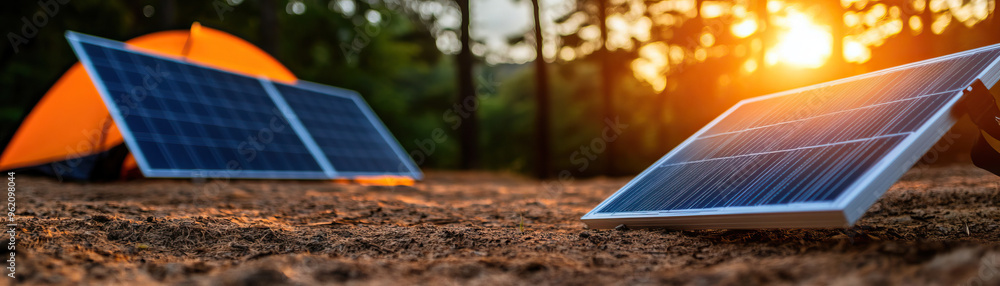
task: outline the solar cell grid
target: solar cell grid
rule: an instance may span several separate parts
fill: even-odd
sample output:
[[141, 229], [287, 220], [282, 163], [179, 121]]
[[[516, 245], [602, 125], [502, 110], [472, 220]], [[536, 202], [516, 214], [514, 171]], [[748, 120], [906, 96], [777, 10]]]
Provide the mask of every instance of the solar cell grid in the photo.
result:
[[[117, 110], [121, 113], [123, 129], [129, 132], [140, 152], [136, 152], [148, 167], [149, 175], [155, 176], [160, 169], [172, 174], [177, 170], [226, 170], [234, 160], [240, 169], [250, 171], [307, 172], [320, 175], [322, 170], [297, 136], [288, 128], [277, 130], [269, 129], [272, 120], [281, 115], [275, 113], [276, 107], [257, 79], [141, 54], [121, 49], [115, 49], [84, 42], [81, 46], [97, 78], [103, 85]], [[266, 144], [254, 141], [260, 130], [268, 130], [273, 134]]]
[[301, 82], [294, 85], [275, 83], [275, 87], [318, 145], [335, 170], [341, 173], [366, 174], [398, 173], [420, 177], [419, 172], [398, 145], [393, 146], [395, 141], [356, 93], [345, 90], [323, 87], [309, 83]]
[[[698, 138], [695, 144], [671, 157], [669, 162], [683, 162], [738, 155], [800, 148], [909, 132], [916, 130], [918, 124], [931, 116], [935, 110], [934, 106], [942, 106], [954, 93], [937, 94], [885, 103], [831, 113], [758, 127], [703, 136]], [[843, 124], [856, 118], [866, 118], [866, 120], [852, 124]], [[904, 117], [911, 120], [897, 120]]]
[[702, 135], [706, 136], [716, 133], [728, 132], [801, 119], [840, 111], [860, 108], [909, 98], [941, 93], [952, 93], [967, 86], [968, 82], [992, 62], [987, 59], [995, 59], [1000, 51], [993, 50], [982, 53], [970, 54], [942, 61], [923, 64], [906, 69], [882, 72], [851, 80], [800, 91], [795, 93], [748, 102], [731, 115], [732, 119], [712, 127]]
[[[752, 99], [742, 102], [671, 152], [582, 218], [590, 224], [607, 227], [610, 221], [628, 221], [645, 224], [655, 224], [656, 218], [686, 224], [703, 225], [707, 222], [726, 225], [754, 225], [755, 222], [729, 223], [713, 218], [714, 213], [762, 213], [811, 211], [839, 212], [846, 224], [853, 222], [843, 208], [863, 195], [852, 189], [874, 188], [874, 182], [861, 179], [879, 173], [897, 178], [906, 168], [885, 169], [887, 162], [899, 162], [892, 154], [924, 152], [934, 142], [917, 142], [917, 138], [927, 138], [931, 124], [946, 128], [955, 119], [940, 119], [965, 88], [977, 78], [994, 83], [1000, 78], [1000, 70], [997, 66], [1000, 46], [993, 46], [820, 85]], [[688, 220], [677, 219], [684, 216], [693, 216]]]
[[[624, 193], [609, 204], [603, 207], [599, 212], [624, 212], [767, 205], [800, 202], [827, 201], [834, 199], [840, 189], [858, 177], [862, 171], [872, 166], [879, 157], [870, 154], [884, 152], [901, 141], [904, 135], [893, 135], [882, 138], [809, 148], [739, 156], [660, 166], [649, 175], [650, 179], [639, 182], [634, 186], [636, 191]], [[676, 178], [688, 178], [678, 184], [669, 181]], [[664, 197], [659, 194], [668, 191], [673, 195]]]
[[292, 178], [311, 179], [390, 175], [406, 176], [419, 179], [423, 175], [362, 99], [354, 92], [302, 81], [293, 84], [273, 83], [266, 79], [250, 77], [133, 49], [123, 43], [75, 33], [67, 32], [67, 38], [89, 73], [144, 174], [150, 177], [200, 177], [206, 174], [246, 178]]

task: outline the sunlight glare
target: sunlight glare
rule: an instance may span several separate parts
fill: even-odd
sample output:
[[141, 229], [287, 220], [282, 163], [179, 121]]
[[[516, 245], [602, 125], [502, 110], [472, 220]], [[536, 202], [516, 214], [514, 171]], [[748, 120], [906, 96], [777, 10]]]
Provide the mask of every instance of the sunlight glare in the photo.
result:
[[913, 35], [917, 35], [921, 33], [923, 29], [923, 25], [921, 20], [919, 16], [914, 15], [910, 17], [909, 22], [909, 26], [913, 34]]
[[856, 27], [860, 25], [860, 18], [857, 13], [856, 13], [849, 11], [844, 14], [843, 21], [846, 26], [851, 28]]
[[854, 2], [854, 7], [856, 10], [860, 10], [864, 9], [867, 5], [868, 4], [868, 0], [860, 0]]
[[863, 63], [868, 61], [871, 57], [871, 52], [869, 48], [863, 44], [855, 40], [854, 41], [854, 37], [849, 36], [845, 38], [843, 44], [843, 56], [845, 61], [855, 63]]
[[700, 62], [702, 62], [706, 60], [708, 55], [706, 50], [703, 48], [698, 48], [695, 52], [695, 59]]
[[744, 18], [748, 15], [747, 7], [743, 5], [734, 5], [731, 10], [732, 15], [739, 18]]
[[789, 9], [786, 16], [787, 30], [784, 34], [779, 37], [779, 41], [772, 50], [774, 57], [774, 61], [766, 61], [770, 64], [778, 62], [783, 62], [787, 64], [809, 68], [817, 68], [823, 65], [832, 53], [832, 34], [828, 31], [827, 27], [818, 25], [812, 22], [809, 16], [793, 9]]
[[589, 25], [579, 30], [578, 35], [581, 39], [589, 41], [595, 40], [599, 40], [600, 34], [600, 28], [596, 25]]
[[707, 19], [712, 18], [716, 18], [722, 16], [727, 9], [728, 9], [723, 2], [715, 1], [707, 1], [703, 3], [701, 9], [701, 17]]
[[784, 8], [784, 3], [781, 1], [775, 0], [771, 0], [766, 2], [766, 7], [769, 13], [776, 13], [780, 11]]
[[931, 29], [934, 34], [942, 34], [947, 27], [950, 23], [951, 19], [951, 14], [946, 13], [935, 16], [936, 18], [931, 25]]
[[685, 54], [685, 52], [683, 48], [677, 45], [674, 45], [670, 47], [669, 51], [669, 55], [670, 63], [674, 65], [677, 65], [683, 62]]
[[937, 13], [942, 11], [946, 9], [947, 7], [947, 3], [943, 0], [931, 0], [928, 5], [931, 11], [932, 12]]
[[758, 65], [756, 59], [751, 58], [746, 61], [743, 65], [743, 71], [748, 74], [755, 72], [758, 67]]
[[869, 12], [864, 15], [864, 24], [870, 27], [875, 26], [877, 22], [886, 16], [886, 7], [883, 3], [879, 3], [872, 7], [872, 8]]
[[559, 57], [564, 61], [572, 61], [576, 56], [575, 50], [573, 48], [569, 47], [564, 47], [560, 50]]
[[665, 74], [669, 72], [670, 68], [667, 54], [669, 46], [662, 42], [655, 42], [642, 46], [639, 50], [639, 58], [633, 60], [631, 64], [634, 76], [648, 83], [658, 92], [663, 91], [666, 87], [666, 81]]
[[912, 2], [911, 0], [911, 5], [913, 13], [918, 14], [923, 13], [926, 6], [926, 0], [913, 0]]
[[707, 47], [711, 47], [715, 42], [715, 38], [711, 33], [705, 32], [700, 38], [700, 42], [702, 46]]
[[744, 19], [739, 22], [731, 26], [731, 31], [733, 35], [739, 38], [745, 38], [755, 33], [758, 28], [757, 22], [755, 17], [751, 17]]

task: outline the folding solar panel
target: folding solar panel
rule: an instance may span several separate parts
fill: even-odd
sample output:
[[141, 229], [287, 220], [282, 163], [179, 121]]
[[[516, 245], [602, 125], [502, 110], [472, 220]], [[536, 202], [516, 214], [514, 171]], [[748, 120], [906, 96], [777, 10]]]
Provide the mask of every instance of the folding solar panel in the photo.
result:
[[952, 111], [966, 88], [978, 79], [990, 87], [1000, 79], [1000, 44], [831, 82], [741, 101], [678, 146], [584, 216], [582, 220], [593, 228], [608, 228], [623, 224], [633, 227], [710, 228], [835, 227], [851, 225], [955, 123], [957, 117]]
[[421, 173], [370, 108], [356, 92], [303, 81], [300, 81], [293, 85], [278, 83], [273, 84], [275, 91], [280, 94], [289, 108], [297, 117], [337, 173], [343, 176], [359, 176], [383, 174], [388, 170], [416, 178], [421, 177]]
[[[294, 93], [300, 85], [319, 90], [321, 85], [312, 83], [282, 84], [217, 69], [166, 56], [148, 53], [122, 43], [68, 31], [67, 37], [98, 90], [144, 175], [148, 177], [205, 177], [306, 179], [347, 178], [365, 175], [401, 175], [419, 179], [421, 174], [358, 95], [344, 97], [325, 95], [307, 97]], [[332, 164], [327, 153], [366, 154], [358, 157], [380, 162], [376, 167], [362, 161], [363, 171], [344, 172]], [[372, 146], [394, 151], [396, 162], [390, 169], [384, 157], [368, 155], [373, 150]], [[325, 110], [326, 114], [319, 113], [306, 105], [325, 107], [338, 106], [345, 110]], [[338, 126], [339, 137], [329, 137], [330, 131], [316, 126]], [[343, 107], [343, 98], [349, 98], [355, 106], [351, 111]], [[277, 90], [287, 88], [292, 100], [286, 101]], [[345, 140], [355, 145], [330, 143], [331, 140]], [[364, 148], [359, 148], [359, 141], [353, 136], [364, 137]], [[380, 140], [369, 138], [372, 130], [376, 130]]]

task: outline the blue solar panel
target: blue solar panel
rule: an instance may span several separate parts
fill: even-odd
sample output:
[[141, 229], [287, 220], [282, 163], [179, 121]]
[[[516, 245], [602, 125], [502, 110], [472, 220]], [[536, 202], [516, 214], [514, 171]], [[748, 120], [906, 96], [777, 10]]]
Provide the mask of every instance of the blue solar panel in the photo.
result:
[[69, 32], [67, 37], [92, 78], [125, 140], [145, 176], [154, 177], [312, 178], [325, 178], [329, 176], [283, 114], [258, 79], [183, 62], [176, 59], [146, 54], [129, 48], [122, 43]]
[[[893, 135], [872, 140], [865, 140], [807, 148], [791, 149], [774, 152], [753, 153], [743, 156], [725, 157], [715, 160], [702, 160], [683, 163], [662, 164], [649, 176], [632, 187], [634, 191], [626, 192], [601, 209], [600, 213], [672, 210], [769, 205], [834, 200], [852, 182], [862, 175], [862, 171], [873, 167], [879, 157], [866, 154], [884, 154], [902, 141], [905, 135]], [[742, 174], [742, 178], [732, 176]], [[663, 197], [662, 193], [671, 193]]]
[[419, 178], [423, 175], [381, 122], [356, 92], [302, 81], [293, 85], [274, 83], [275, 90], [280, 94], [335, 170], [338, 176], [387, 175], [401, 175]]
[[151, 177], [317, 178], [348, 178], [361, 176], [398, 175], [419, 179], [423, 175], [366, 104], [355, 92], [303, 81], [290, 85], [249, 77], [136, 50], [119, 42], [68, 32], [67, 37], [93, 80], [130, 149], [134, 154], [144, 175]]
[[665, 226], [678, 228], [836, 226], [850, 225], [937, 140], [956, 121], [949, 111], [962, 95], [962, 91], [978, 78], [991, 85], [1000, 80], [1000, 45], [988, 47], [833, 82], [743, 101], [718, 118], [672, 151], [585, 216], [583, 220], [593, 227], [611, 227], [623, 223], [635, 226]]

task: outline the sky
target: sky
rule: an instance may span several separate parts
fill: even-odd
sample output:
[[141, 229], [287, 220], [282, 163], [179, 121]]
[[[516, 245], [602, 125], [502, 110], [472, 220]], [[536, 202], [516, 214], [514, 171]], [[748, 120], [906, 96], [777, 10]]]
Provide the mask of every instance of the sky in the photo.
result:
[[[521, 34], [529, 30], [532, 25], [530, 0], [473, 0], [471, 4], [473, 23], [470, 29], [473, 29], [472, 34], [480, 38], [488, 36], [493, 37]], [[549, 0], [548, 2], [557, 2]]]
[[[533, 26], [531, 0], [470, 0], [472, 23], [470, 27], [473, 39], [484, 44], [475, 44], [471, 47], [474, 54], [484, 58], [490, 63], [509, 62], [523, 63], [534, 59], [534, 51], [531, 46], [523, 43], [513, 46], [508, 45], [508, 39], [518, 37], [530, 33]], [[436, 39], [438, 48], [443, 52], [450, 54], [457, 54], [461, 47], [458, 34], [461, 16], [457, 6], [435, 1], [411, 2], [395, 0], [405, 5], [426, 19], [434, 18], [436, 22], [431, 32]], [[542, 9], [542, 29], [546, 39], [545, 45], [554, 47], [555, 33], [553, 21], [574, 10], [575, 0], [541, 0]], [[348, 15], [364, 15], [370, 22], [375, 23], [379, 21], [378, 13], [373, 11], [356, 11], [356, 1], [368, 1], [366, 0], [330, 0], [329, 9]], [[290, 0], [285, 10], [290, 14], [303, 14], [307, 6], [301, 0]], [[234, 2], [242, 2], [242, 0], [226, 0]], [[555, 51], [546, 51], [547, 56]]]
[[[492, 51], [503, 51], [508, 49], [507, 38], [520, 36], [531, 31], [533, 24], [531, 5], [531, 0], [471, 0], [472, 19], [471, 32], [472, 37], [486, 43], [486, 48]], [[574, 7], [574, 0], [542, 0], [542, 17], [548, 21], [543, 21], [543, 30], [548, 34], [554, 32], [545, 24], [563, 15]], [[533, 60], [535, 52], [527, 46], [520, 46], [503, 53], [514, 57], [514, 62], [521, 62]], [[488, 54], [486, 60], [491, 61]]]

